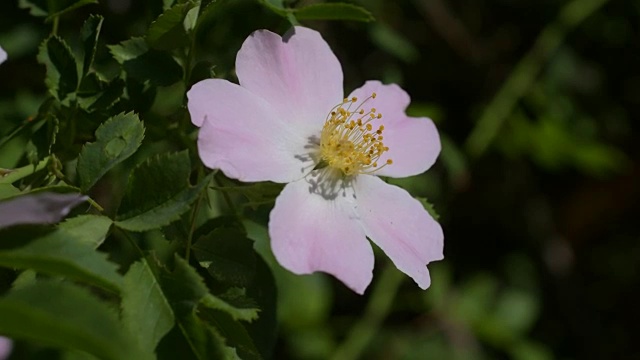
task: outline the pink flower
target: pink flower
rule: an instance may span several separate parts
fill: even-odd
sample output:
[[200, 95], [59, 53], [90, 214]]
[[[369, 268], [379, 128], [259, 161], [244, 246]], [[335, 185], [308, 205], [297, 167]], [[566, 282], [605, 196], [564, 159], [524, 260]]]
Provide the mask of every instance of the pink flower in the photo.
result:
[[8, 358], [11, 353], [13, 347], [13, 343], [11, 339], [4, 337], [0, 336], [0, 360], [3, 360]]
[[7, 54], [2, 48], [1, 46], [0, 48], [0, 64], [7, 60]]
[[270, 215], [269, 231], [273, 253], [282, 266], [297, 274], [308, 274], [319, 270], [331, 274], [361, 295], [373, 279], [374, 255], [367, 236], [384, 251], [399, 269], [414, 279], [424, 290], [431, 284], [426, 264], [443, 258], [443, 233], [439, 224], [404, 190], [384, 182], [377, 176], [404, 177], [422, 173], [434, 163], [440, 151], [439, 137], [433, 122], [427, 118], [410, 118], [404, 112], [411, 99], [400, 87], [370, 80], [343, 100], [343, 76], [340, 63], [317, 31], [296, 26], [283, 37], [266, 30], [256, 31], [245, 41], [237, 56], [236, 68], [240, 86], [222, 79], [208, 79], [195, 84], [188, 92], [188, 106], [193, 123], [201, 128], [198, 139], [199, 156], [207, 167], [221, 170], [229, 177], [249, 182], [264, 181], [287, 183]]

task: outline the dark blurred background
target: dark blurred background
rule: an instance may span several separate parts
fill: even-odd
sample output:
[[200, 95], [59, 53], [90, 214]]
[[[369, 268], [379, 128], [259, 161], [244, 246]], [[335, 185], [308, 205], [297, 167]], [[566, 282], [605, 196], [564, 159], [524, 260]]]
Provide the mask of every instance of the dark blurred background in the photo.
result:
[[[443, 149], [438, 163], [425, 175], [392, 181], [434, 204], [445, 231], [445, 260], [431, 265], [432, 288], [422, 292], [411, 280], [389, 267], [385, 256], [378, 256], [374, 282], [365, 296], [357, 296], [331, 278], [321, 275], [298, 277], [274, 268], [280, 288], [280, 331], [274, 359], [366, 358], [370, 359], [640, 359], [640, 266], [640, 141], [637, 120], [640, 114], [640, 0], [394, 0], [355, 1], [370, 11], [377, 20], [371, 23], [337, 22], [304, 22], [322, 32], [343, 64], [347, 93], [370, 78], [398, 83], [412, 96], [411, 115], [433, 117], [442, 135]], [[18, 8], [16, 0], [0, 2], [0, 43], [11, 59], [0, 67], [0, 128], [7, 129], [35, 114], [45, 95], [44, 67], [36, 61], [37, 46], [50, 33], [50, 25]], [[199, 29], [197, 59], [213, 62], [215, 75], [232, 80], [235, 54], [246, 36], [259, 27], [284, 32], [290, 25], [254, 0], [228, 1]], [[99, 5], [88, 6], [61, 19], [59, 34], [77, 45], [79, 27], [91, 12], [106, 16], [96, 61], [105, 73], [115, 66], [106, 47], [143, 32], [162, 11], [162, 0], [101, 0]], [[187, 84], [177, 84], [158, 93], [153, 107], [141, 117], [148, 123], [178, 110]], [[29, 139], [21, 139], [2, 149], [0, 167], [11, 168], [22, 160], [16, 155]], [[314, 1], [285, 1], [286, 6], [301, 6]], [[252, 237], [265, 239], [264, 231], [255, 230]], [[254, 216], [258, 219], [268, 213], [268, 208]]]

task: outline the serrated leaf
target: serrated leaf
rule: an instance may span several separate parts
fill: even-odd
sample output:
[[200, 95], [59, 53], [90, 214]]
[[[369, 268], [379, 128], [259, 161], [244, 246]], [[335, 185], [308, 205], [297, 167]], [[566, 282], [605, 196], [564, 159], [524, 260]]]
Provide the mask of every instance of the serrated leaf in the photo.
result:
[[[258, 314], [259, 310], [252, 301], [248, 301], [244, 289], [234, 288], [219, 296], [215, 296], [208, 294], [202, 299], [201, 304], [208, 309], [217, 310], [224, 312], [231, 316], [236, 321], [242, 321], [251, 322], [259, 318]], [[233, 303], [234, 299], [237, 303]]]
[[247, 236], [238, 229], [232, 228], [218, 228], [204, 236], [200, 237], [193, 246], [193, 253], [203, 267], [206, 268], [210, 275], [218, 281], [240, 287], [245, 287], [252, 283], [255, 273], [256, 254], [253, 250], [253, 242], [245, 237]]
[[192, 202], [196, 200], [201, 191], [207, 186], [212, 177], [208, 176], [195, 186], [191, 187], [188, 181], [191, 169], [189, 157], [186, 151], [168, 154], [151, 158], [137, 167], [131, 174], [125, 195], [122, 201], [117, 218], [116, 225], [124, 229], [132, 231], [145, 231], [165, 226], [178, 219], [182, 214], [188, 210]]
[[24, 269], [31, 269], [45, 273], [64, 276], [83, 281], [96, 286], [118, 293], [122, 285], [122, 278], [117, 271], [117, 265], [108, 261], [106, 255], [95, 250], [93, 245], [78, 239], [63, 229], [52, 229], [15, 227], [1, 231], [2, 244], [0, 242], [0, 266]]
[[144, 355], [131, 343], [123, 329], [113, 308], [96, 297], [86, 290], [70, 283], [41, 280], [16, 288], [0, 299], [0, 333], [15, 339], [28, 339], [61, 348], [82, 350], [92, 354], [101, 359], [115, 360], [128, 359], [149, 359], [149, 356]]
[[110, 218], [100, 215], [80, 215], [69, 219], [68, 219], [58, 225], [58, 227], [80, 241], [86, 243], [96, 250], [99, 247], [105, 239], [113, 222]]
[[86, 144], [81, 150], [77, 165], [77, 171], [81, 188], [85, 191], [90, 188], [113, 167], [126, 159], [134, 153], [140, 145], [144, 136], [144, 128], [137, 115], [130, 113], [122, 113], [111, 118], [101, 125], [96, 131], [96, 142]]
[[437, 221], [440, 217], [438, 213], [436, 211], [434, 206], [424, 197], [415, 197], [423, 206], [428, 213], [433, 217], [433, 219]]
[[142, 349], [154, 349], [163, 337], [169, 332], [174, 325], [174, 315], [168, 300], [163, 293], [155, 274], [145, 258], [131, 266], [124, 278], [124, 284], [122, 294], [122, 314], [124, 325], [137, 340]]
[[183, 69], [173, 58], [169, 53], [149, 48], [145, 40], [141, 38], [132, 38], [117, 45], [109, 46], [110, 51], [116, 61], [122, 65], [128, 76], [144, 81], [148, 80], [153, 84], [159, 86], [168, 86], [182, 79], [183, 73]]
[[299, 20], [346, 20], [368, 22], [373, 21], [374, 19], [373, 15], [367, 10], [359, 6], [343, 3], [318, 3], [293, 10], [295, 17]]
[[189, 44], [189, 38], [183, 25], [186, 15], [197, 4], [190, 2], [178, 4], [164, 11], [150, 26], [147, 32], [146, 39], [149, 45], [153, 48], [160, 50], [171, 50]]
[[[205, 239], [209, 236], [207, 247], [213, 249], [203, 252], [194, 245], [194, 256], [200, 261], [210, 259], [209, 270], [214, 267], [218, 273], [213, 279], [227, 286], [229, 290], [217, 296], [222, 300], [238, 309], [248, 309], [255, 308], [260, 310], [258, 319], [249, 323], [241, 323], [251, 337], [253, 343], [241, 345], [246, 349], [257, 348], [262, 357], [270, 358], [277, 338], [276, 299], [276, 287], [274, 278], [269, 267], [262, 258], [256, 254], [252, 241], [247, 239], [244, 229], [236, 226], [228, 227], [219, 227], [228, 225], [231, 221], [224, 222], [216, 221], [204, 225], [195, 232], [202, 234], [198, 239]], [[238, 276], [229, 272], [233, 271], [243, 272], [252, 271], [252, 275]], [[242, 341], [242, 337], [227, 340], [229, 346], [241, 346], [234, 345], [234, 341]], [[222, 266], [215, 262], [232, 264], [235, 266]], [[239, 242], [241, 246], [232, 246], [234, 239]], [[239, 355], [249, 356], [239, 349]], [[246, 246], [245, 241], [250, 241], [252, 246]], [[215, 223], [222, 224], [216, 227]], [[230, 244], [223, 245], [224, 241]], [[207, 227], [205, 231], [200, 230]]]
[[104, 18], [98, 15], [91, 15], [85, 22], [81, 30], [81, 35], [83, 44], [84, 56], [82, 75], [83, 79], [87, 75], [94, 60], [98, 39]]
[[200, 311], [200, 315], [203, 319], [216, 327], [222, 337], [224, 337], [227, 345], [234, 348], [239, 358], [243, 360], [259, 360], [264, 359], [256, 347], [251, 337], [244, 326], [240, 323], [232, 318], [228, 313], [221, 311], [213, 311], [205, 309]]
[[[159, 277], [163, 292], [173, 310], [177, 326], [162, 340], [158, 348], [158, 355], [165, 359], [182, 358], [192, 358], [200, 360], [215, 359], [229, 359], [229, 353], [224, 344], [224, 340], [216, 330], [198, 317], [196, 311], [197, 305], [210, 293], [203, 280], [187, 262], [180, 258], [176, 257], [174, 271], [161, 270]], [[187, 345], [182, 349], [175, 344]]]
[[46, 83], [51, 94], [57, 99], [62, 102], [72, 93], [76, 92], [78, 85], [78, 66], [69, 46], [60, 38], [56, 36], [51, 36], [43, 42], [40, 48], [38, 56], [38, 61], [46, 66], [47, 72]]

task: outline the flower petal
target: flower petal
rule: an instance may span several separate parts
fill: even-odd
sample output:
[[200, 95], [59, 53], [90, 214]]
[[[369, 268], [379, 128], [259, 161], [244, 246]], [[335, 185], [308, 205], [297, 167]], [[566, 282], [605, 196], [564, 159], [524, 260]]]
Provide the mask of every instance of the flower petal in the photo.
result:
[[65, 193], [65, 194], [46, 192], [41, 192], [32, 194], [22, 195], [0, 202], [0, 228], [24, 224], [52, 224], [58, 222], [68, 214], [72, 208], [85, 201], [87, 197], [77, 193]]
[[7, 60], [7, 54], [1, 46], [0, 49], [0, 64]]
[[318, 134], [328, 114], [333, 107], [343, 100], [343, 76], [340, 64], [328, 45], [318, 32], [304, 27], [294, 27], [282, 37], [272, 32], [265, 30], [256, 31], [247, 38], [238, 53], [236, 61], [236, 70], [240, 85], [266, 100], [275, 110], [280, 117], [291, 121], [291, 125], [304, 127], [309, 135]]
[[426, 289], [430, 284], [429, 272], [426, 266], [429, 262], [443, 259], [443, 233], [439, 224], [424, 210], [423, 206], [403, 189], [386, 183], [377, 177], [368, 175], [357, 176], [354, 185], [358, 206], [356, 210], [360, 217], [367, 236], [387, 254], [399, 270], [412, 277], [421, 288]]
[[269, 231], [273, 253], [280, 264], [295, 274], [307, 274], [317, 271], [322, 271], [333, 275], [354, 291], [361, 295], [371, 282], [374, 259], [372, 248], [367, 240], [354, 212], [353, 198], [341, 192], [332, 200], [314, 191], [314, 185], [305, 179], [288, 184], [276, 200], [276, 204], [270, 215]]
[[355, 90], [349, 97], [357, 96], [362, 101], [375, 92], [377, 96], [373, 99], [368, 99], [365, 108], [366, 112], [371, 108], [382, 114], [382, 118], [374, 120], [371, 124], [375, 127], [384, 124], [383, 143], [390, 149], [380, 158], [379, 163], [384, 164], [388, 158], [393, 159], [393, 164], [385, 167], [374, 173], [379, 176], [404, 177], [420, 174], [432, 166], [440, 152], [441, 147], [440, 140], [437, 130], [432, 120], [427, 118], [418, 118], [408, 117], [405, 111], [410, 102], [409, 96], [405, 91], [395, 84], [385, 85], [377, 81], [368, 81], [360, 88]]
[[0, 360], [3, 360], [8, 358], [11, 353], [13, 346], [13, 342], [11, 339], [4, 337], [0, 336]]
[[262, 181], [287, 182], [302, 178], [311, 168], [304, 170], [306, 166], [313, 167], [311, 160], [305, 157], [309, 151], [304, 147], [310, 145], [304, 135], [297, 133], [275, 114], [273, 110], [266, 101], [243, 88], [226, 80], [216, 79], [208, 79], [195, 84], [187, 93], [189, 111], [194, 124], [202, 126], [198, 138], [199, 155], [205, 165], [213, 169], [221, 169], [227, 176], [244, 181]]

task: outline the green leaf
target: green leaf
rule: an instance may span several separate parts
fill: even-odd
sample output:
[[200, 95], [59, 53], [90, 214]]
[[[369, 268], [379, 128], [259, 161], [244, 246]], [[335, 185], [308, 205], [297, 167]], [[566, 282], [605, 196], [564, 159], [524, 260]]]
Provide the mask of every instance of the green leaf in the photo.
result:
[[203, 267], [206, 268], [210, 275], [218, 281], [240, 287], [245, 287], [252, 283], [254, 277], [256, 264], [256, 256], [253, 250], [253, 242], [245, 237], [247, 236], [238, 229], [232, 228], [217, 228], [208, 234], [199, 238], [192, 249], [195, 256]]
[[202, 300], [202, 306], [214, 310], [218, 310], [226, 313], [232, 317], [236, 321], [242, 321], [251, 322], [257, 319], [259, 310], [252, 301], [248, 301], [244, 289], [232, 288], [228, 291], [220, 296], [214, 296], [208, 293]]
[[86, 243], [95, 249], [99, 247], [105, 239], [113, 222], [110, 218], [100, 215], [80, 215], [66, 220], [58, 225], [58, 227], [78, 240], [82, 242]]
[[70, 283], [39, 280], [16, 288], [0, 299], [0, 333], [15, 339], [31, 340], [61, 348], [85, 351], [101, 359], [113, 360], [130, 359], [149, 359], [134, 346], [123, 329], [113, 308], [84, 289]]
[[423, 206], [428, 213], [437, 221], [440, 217], [438, 213], [436, 211], [434, 205], [429, 202], [427, 198], [423, 197], [415, 197]]
[[77, 90], [78, 84], [78, 66], [69, 46], [60, 38], [56, 36], [51, 36], [42, 43], [38, 56], [38, 61], [46, 66], [47, 72], [46, 80], [47, 86], [51, 94], [61, 102], [65, 100], [69, 94], [73, 93]]
[[45, 273], [64, 276], [83, 281], [88, 283], [118, 293], [122, 285], [122, 278], [117, 271], [117, 265], [107, 260], [107, 255], [94, 250], [93, 244], [80, 240], [67, 231], [61, 228], [52, 230], [40, 227], [13, 227], [8, 229], [3, 229], [0, 233], [2, 241], [0, 245], [0, 266], [24, 269], [31, 269]]
[[346, 20], [368, 22], [373, 21], [374, 19], [373, 15], [367, 10], [359, 6], [343, 3], [318, 3], [293, 10], [295, 17], [299, 20]]
[[174, 315], [168, 300], [162, 291], [156, 275], [149, 265], [146, 258], [132, 265], [124, 278], [124, 284], [122, 294], [122, 315], [125, 326], [137, 340], [142, 349], [154, 349], [160, 341], [171, 329], [174, 325]]
[[98, 39], [104, 18], [98, 15], [91, 15], [85, 22], [81, 30], [81, 35], [83, 44], [84, 58], [82, 72], [82, 78], [86, 77], [94, 60]]
[[164, 11], [150, 26], [147, 32], [146, 40], [152, 48], [160, 50], [171, 50], [189, 44], [189, 37], [184, 27], [183, 23], [187, 14], [196, 4], [192, 2], [187, 2], [182, 4], [178, 4]]
[[288, 10], [284, 8], [282, 0], [259, 0], [259, 2], [270, 10], [278, 15], [285, 17], [287, 16], [289, 12]]
[[216, 330], [198, 317], [196, 312], [198, 304], [208, 295], [209, 291], [202, 279], [192, 267], [183, 259], [175, 257], [175, 269], [171, 272], [163, 269], [160, 273], [159, 279], [164, 293], [175, 315], [176, 326], [160, 343], [157, 352], [161, 358], [171, 359], [180, 358], [204, 360], [209, 359], [226, 359], [231, 358], [229, 351], [224, 345], [224, 340]]
[[46, 18], [45, 22], [52, 22], [55, 18], [72, 11], [84, 6], [92, 4], [98, 4], [98, 0], [66, 0], [62, 1], [59, 0], [55, 1], [48, 2], [57, 5], [50, 9], [50, 15]]
[[[262, 258], [255, 253], [253, 241], [247, 239], [243, 228], [234, 227], [215, 227], [207, 234], [200, 236], [193, 249], [195, 257], [206, 265], [213, 279], [226, 285], [229, 289], [224, 293], [217, 296], [237, 309], [248, 309], [255, 308], [260, 309], [260, 317], [253, 322], [240, 324], [252, 338], [252, 344], [234, 345], [234, 341], [241, 341], [243, 337], [228, 339], [228, 345], [237, 347], [242, 358], [246, 349], [257, 348], [262, 357], [270, 359], [272, 350], [277, 338], [276, 299], [276, 287], [274, 278], [269, 267]], [[202, 226], [210, 229], [213, 224], [208, 223]], [[236, 320], [242, 320], [239, 316], [235, 314]], [[202, 252], [204, 246], [207, 250]]]
[[128, 76], [134, 77], [139, 80], [148, 80], [153, 84], [159, 86], [168, 86], [182, 79], [183, 73], [183, 69], [173, 58], [169, 53], [148, 48], [146, 41], [142, 38], [134, 38], [122, 42], [118, 45], [108, 46], [115, 60], [122, 64]]
[[137, 115], [130, 113], [123, 113], [111, 118], [101, 125], [96, 131], [96, 142], [86, 144], [81, 150], [77, 165], [77, 170], [81, 188], [84, 192], [90, 188], [113, 167], [126, 159], [134, 153], [140, 145], [144, 136], [144, 128]]
[[190, 206], [197, 198], [203, 189], [209, 184], [211, 177], [207, 176], [195, 186], [191, 187], [188, 181], [191, 170], [190, 160], [187, 151], [162, 155], [151, 158], [138, 166], [131, 174], [126, 192], [119, 209], [116, 224], [121, 228], [132, 231], [145, 231], [165, 226], [178, 219]]
[[200, 310], [200, 316], [206, 321], [214, 326], [226, 340], [227, 345], [234, 348], [239, 358], [243, 360], [261, 360], [263, 358], [254, 343], [252, 338], [243, 325], [234, 319], [228, 313], [221, 311], [213, 311], [206, 309]]
[[20, 8], [24, 9], [28, 9], [30, 14], [33, 16], [44, 17], [48, 15], [48, 9], [46, 0], [19, 0], [18, 4]]

